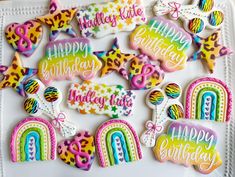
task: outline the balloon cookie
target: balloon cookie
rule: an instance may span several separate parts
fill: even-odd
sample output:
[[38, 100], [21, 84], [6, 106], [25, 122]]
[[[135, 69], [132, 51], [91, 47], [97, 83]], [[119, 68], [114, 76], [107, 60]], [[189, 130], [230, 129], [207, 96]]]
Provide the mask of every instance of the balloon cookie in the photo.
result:
[[194, 1], [195, 3], [191, 5], [187, 5], [181, 4], [173, 0], [157, 0], [157, 2], [153, 9], [154, 12], [156, 16], [159, 16], [167, 14], [174, 20], [178, 20], [179, 18], [185, 22], [185, 29], [191, 33], [198, 33], [202, 32], [205, 28], [206, 27], [213, 29], [218, 28], [220, 27], [224, 20], [224, 13], [220, 10], [214, 8], [214, 0], [196, 0]]
[[[153, 111], [152, 120], [147, 121], [145, 125], [146, 130], [141, 134], [140, 140], [143, 145], [147, 147], [154, 147], [156, 140], [157, 134], [160, 134], [164, 129], [164, 124], [167, 120], [167, 116], [172, 119], [177, 119], [175, 118], [177, 115], [179, 119], [184, 117], [183, 112], [180, 112], [174, 109], [174, 113], [172, 110], [172, 104], [166, 111], [166, 107], [170, 101], [168, 100], [175, 100], [180, 97], [181, 93], [181, 88], [178, 84], [174, 83], [169, 83], [165, 86], [164, 90], [156, 88], [150, 91], [147, 96], [146, 99], [146, 103]], [[175, 104], [180, 107], [180, 111], [184, 110], [183, 109], [180, 103]], [[164, 112], [167, 112], [167, 115], [164, 115]], [[169, 113], [169, 108], [171, 112], [171, 114], [169, 114]]]
[[98, 154], [100, 166], [102, 167], [106, 167], [123, 164], [124, 163], [136, 161], [142, 159], [142, 155], [141, 146], [137, 134], [131, 125], [127, 122], [123, 120], [109, 120], [101, 125], [98, 129], [96, 133], [96, 146]]
[[38, 75], [41, 80], [46, 84], [50, 84], [51, 80], [58, 80], [71, 79], [76, 76], [80, 76], [82, 79], [87, 80], [93, 78], [100, 69], [102, 67], [102, 63], [98, 59], [92, 52], [90, 42], [87, 38], [73, 38], [71, 39], [67, 39], [54, 41], [47, 44], [46, 49], [46, 55], [40, 60], [38, 65], [39, 71]]
[[101, 71], [101, 77], [102, 77], [115, 71], [117, 72], [126, 79], [128, 80], [128, 74], [126, 70], [125, 66], [127, 62], [134, 58], [134, 54], [128, 54], [122, 53], [119, 47], [117, 38], [115, 38], [114, 42], [111, 49], [110, 50], [106, 52], [104, 51], [98, 51], [93, 53], [100, 59], [103, 60], [104, 64], [104, 65]]
[[93, 136], [88, 133], [90, 132], [84, 131], [76, 134], [73, 139], [69, 140], [65, 140], [61, 141], [58, 145], [58, 154], [61, 160], [65, 163], [71, 166], [87, 171], [89, 170], [94, 160], [95, 155], [95, 151], [94, 138]]
[[232, 54], [234, 52], [228, 48], [220, 44], [219, 42], [221, 34], [221, 30], [219, 29], [211, 35], [206, 38], [202, 38], [196, 35], [193, 36], [193, 40], [197, 46], [198, 47], [198, 51], [194, 53], [190, 59], [187, 60], [191, 61], [190, 60], [196, 61], [194, 60], [200, 60], [205, 61], [210, 72], [211, 73], [215, 72], [214, 71], [215, 65], [215, 59], [221, 57]]
[[232, 115], [232, 94], [227, 85], [222, 81], [218, 79], [209, 77], [203, 77], [205, 78], [201, 78], [197, 79], [191, 83], [189, 85], [185, 93], [186, 94], [185, 99], [185, 118], [190, 119], [207, 120], [219, 122], [228, 122], [230, 119]]
[[73, 37], [77, 36], [70, 24], [70, 23], [74, 17], [77, 10], [76, 8], [66, 9], [61, 10], [60, 8], [57, 0], [50, 0], [49, 11], [50, 12], [46, 15], [38, 17], [36, 19], [47, 25], [50, 29], [49, 39], [50, 41], [54, 41], [56, 39], [60, 32], [64, 32], [69, 35]]
[[177, 71], [185, 68], [186, 62], [188, 58], [186, 52], [189, 48], [191, 46], [192, 40], [191, 36], [182, 29], [170, 21], [160, 17], [158, 17], [150, 20], [147, 25], [142, 25], [138, 27], [131, 33], [130, 38], [130, 44], [132, 49], [140, 49], [143, 54], [150, 56], [152, 60], [159, 60], [161, 63], [161, 67], [164, 71], [171, 72]]
[[0, 89], [6, 88], [7, 87], [11, 87], [19, 94], [24, 97], [26, 96], [24, 90], [23, 86], [26, 81], [33, 76], [37, 74], [38, 71], [35, 69], [28, 68], [24, 68], [22, 65], [21, 60], [18, 53], [16, 52], [12, 60], [12, 62], [11, 66], [8, 66], [0, 65], [0, 74], [4, 75], [3, 76], [2, 80], [0, 82]]
[[13, 48], [13, 49], [27, 57], [31, 56], [38, 46], [42, 38], [42, 34], [43, 30], [42, 31], [42, 26], [38, 21], [34, 20], [29, 20], [22, 24], [16, 23], [12, 23], [7, 26], [5, 30], [5, 36], [7, 41]]
[[67, 121], [67, 117], [65, 113], [60, 111], [60, 110], [59, 106], [62, 100], [62, 93], [55, 87], [45, 87], [39, 80], [35, 79], [36, 80], [30, 80], [25, 84], [24, 89], [28, 97], [25, 99], [24, 104], [24, 110], [28, 113], [33, 116], [38, 116], [42, 114], [46, 114], [48, 116], [52, 119], [52, 122], [51, 122], [54, 127], [58, 129], [62, 136], [67, 137], [75, 135], [76, 131], [76, 127], [74, 124]]
[[131, 90], [143, 90], [150, 89], [158, 85], [163, 81], [165, 73], [164, 75], [164, 73], [159, 67], [151, 63], [146, 55], [138, 55], [132, 59], [130, 64], [129, 73], [130, 86]]
[[56, 144], [57, 146], [56, 135], [54, 129], [50, 123], [46, 120], [38, 117], [28, 117], [19, 122], [14, 129], [11, 136], [10, 146], [11, 158], [12, 162], [25, 162], [25, 161], [29, 162], [36, 161], [55, 160], [56, 158]]
[[147, 20], [145, 13], [144, 7], [141, 2], [141, 0], [114, 0], [114, 2], [107, 2], [100, 4], [92, 4], [86, 7], [82, 7], [78, 9], [77, 13], [77, 17], [78, 23], [81, 33], [83, 37], [89, 37], [93, 36], [99, 38], [109, 34], [115, 33], [123, 31], [132, 31], [137, 25], [144, 24]]
[[128, 116], [132, 114], [132, 112], [134, 101], [136, 96], [135, 95], [132, 91], [126, 90], [120, 85], [112, 86], [108, 86], [104, 84], [101, 85], [93, 83], [89, 81], [84, 81], [83, 84], [72, 84], [69, 90], [68, 97], [68, 106], [73, 109], [77, 109], [81, 114], [104, 114], [112, 118], [118, 118], [122, 116]]
[[221, 165], [222, 163], [219, 153], [216, 149], [217, 138], [216, 133], [212, 130], [202, 126], [179, 122], [172, 122], [169, 126], [166, 134], [160, 135], [157, 140], [156, 145], [153, 150], [155, 155], [156, 159], [160, 161], [160, 162], [171, 161], [178, 164], [182, 164], [185, 166], [194, 166], [195, 169], [201, 173], [205, 174], [209, 174]]

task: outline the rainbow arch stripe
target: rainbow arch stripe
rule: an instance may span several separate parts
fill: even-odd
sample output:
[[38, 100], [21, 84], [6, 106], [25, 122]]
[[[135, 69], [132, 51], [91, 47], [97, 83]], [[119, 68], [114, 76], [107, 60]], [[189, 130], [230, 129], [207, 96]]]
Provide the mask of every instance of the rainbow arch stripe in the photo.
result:
[[191, 119], [208, 120], [219, 122], [227, 122], [229, 121], [231, 117], [232, 107], [232, 94], [227, 85], [222, 81], [218, 79], [209, 77], [203, 77], [205, 78], [200, 78], [192, 82], [188, 87], [186, 91], [185, 104], [185, 116], [187, 119]]
[[109, 120], [100, 126], [97, 131], [96, 136], [96, 145], [99, 159], [101, 168], [102, 167], [107, 167], [122, 164], [120, 163], [125, 163], [135, 161], [142, 159], [142, 152], [140, 143], [137, 134], [131, 125], [127, 122], [123, 120]]
[[57, 147], [56, 136], [55, 131], [51, 124], [46, 120], [41, 118], [35, 117], [28, 117], [17, 124], [12, 133], [10, 145], [11, 156], [11, 160], [14, 162], [35, 161], [39, 161], [52, 160], [56, 159], [56, 145]]

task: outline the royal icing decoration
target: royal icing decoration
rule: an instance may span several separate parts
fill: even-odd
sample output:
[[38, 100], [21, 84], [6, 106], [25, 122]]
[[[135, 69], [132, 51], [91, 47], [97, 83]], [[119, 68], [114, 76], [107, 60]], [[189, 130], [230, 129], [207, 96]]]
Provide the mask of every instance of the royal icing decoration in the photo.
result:
[[104, 62], [104, 65], [101, 71], [101, 77], [102, 77], [115, 71], [117, 72], [126, 79], [128, 80], [128, 74], [125, 66], [127, 62], [134, 58], [136, 56], [133, 54], [128, 54], [122, 53], [119, 47], [117, 38], [115, 38], [114, 42], [110, 50], [106, 51], [108, 52], [102, 51], [94, 52], [95, 55]]
[[159, 67], [151, 63], [146, 55], [138, 55], [132, 59], [130, 64], [129, 73], [130, 86], [131, 90], [143, 90], [150, 89], [158, 85], [163, 81], [165, 73], [164, 75], [164, 73]]
[[224, 20], [224, 16], [223, 12], [214, 8], [214, 0], [196, 0], [194, 1], [195, 3], [191, 5], [184, 5], [172, 0], [157, 0], [157, 2], [153, 9], [154, 12], [156, 16], [159, 16], [167, 14], [174, 20], [182, 19], [185, 23], [185, 29], [191, 33], [198, 33], [202, 32], [205, 28], [206, 27], [208, 27], [212, 29], [219, 28], [223, 22]]
[[169, 126], [166, 134], [161, 135], [157, 140], [156, 145], [153, 150], [156, 158], [157, 159], [162, 162], [171, 161], [178, 164], [182, 164], [186, 166], [194, 166], [196, 170], [201, 173], [206, 174], [210, 173], [221, 165], [222, 161], [218, 152], [216, 149], [217, 138], [216, 134], [213, 130], [206, 128], [202, 126], [178, 122], [172, 122]]
[[31, 56], [38, 46], [42, 38], [42, 34], [43, 30], [42, 31], [42, 26], [38, 21], [34, 20], [29, 20], [22, 24], [16, 23], [12, 23], [7, 26], [5, 30], [5, 36], [7, 40], [7, 41], [13, 48], [13, 49], [27, 57]]
[[69, 90], [68, 102], [68, 106], [73, 109], [77, 109], [81, 114], [104, 114], [112, 118], [118, 118], [122, 116], [128, 116], [132, 114], [132, 112], [134, 101], [136, 96], [135, 95], [132, 91], [126, 90], [120, 85], [112, 86], [108, 86], [104, 84], [101, 85], [93, 83], [89, 81], [84, 81], [83, 84], [72, 84]]
[[0, 65], [0, 74], [4, 75], [3, 76], [2, 80], [0, 82], [0, 89], [6, 88], [7, 87], [11, 87], [18, 93], [22, 96], [23, 96], [24, 98], [25, 94], [23, 86], [26, 81], [33, 76], [37, 74], [37, 69], [25, 68], [22, 65], [21, 60], [18, 53], [16, 52], [12, 60], [12, 62], [11, 66], [8, 66]]
[[138, 27], [131, 33], [130, 38], [130, 44], [132, 49], [140, 49], [142, 53], [143, 53], [149, 56], [154, 60], [159, 60], [161, 63], [161, 67], [164, 71], [171, 72], [179, 70], [184, 69], [188, 57], [186, 54], [187, 49], [191, 46], [192, 40], [190, 35], [170, 21], [160, 17], [158, 17], [150, 20], [147, 25], [142, 25]]
[[184, 111], [182, 106], [178, 104], [173, 104], [169, 106], [167, 110], [167, 114], [170, 119], [176, 120], [184, 117]]
[[71, 79], [79, 75], [82, 79], [87, 80], [93, 78], [100, 69], [102, 67], [102, 63], [98, 59], [92, 52], [89, 40], [85, 38], [71, 38], [73, 39], [57, 40], [58, 41], [48, 43], [46, 47], [46, 55], [40, 61], [38, 66], [39, 70], [38, 76], [44, 83], [49, 84], [53, 80], [58, 80]]
[[41, 22], [46, 24], [50, 29], [49, 39], [50, 41], [54, 41], [56, 39], [60, 32], [64, 32], [73, 37], [77, 36], [70, 24], [70, 23], [74, 17], [77, 10], [76, 8], [66, 9], [61, 10], [60, 8], [57, 0], [50, 0], [49, 10], [49, 14], [43, 16], [37, 17], [37, 20], [41, 21]]
[[186, 91], [185, 104], [185, 117], [188, 119], [209, 120], [219, 122], [227, 122], [230, 120], [232, 112], [232, 94], [228, 87], [225, 83], [220, 80], [215, 78], [206, 77], [204, 78], [200, 78], [194, 81], [190, 84], [189, 85]]
[[192, 61], [199, 60], [205, 61], [210, 72], [211, 73], [215, 72], [214, 71], [215, 65], [215, 59], [221, 57], [232, 54], [234, 52], [228, 48], [224, 46], [219, 43], [221, 32], [221, 30], [219, 29], [211, 35], [206, 38], [202, 38], [196, 35], [193, 36], [193, 40], [197, 46], [198, 47], [198, 51], [194, 53], [190, 59], [188, 60], [194, 60]]
[[136, 161], [142, 159], [142, 153], [140, 144], [137, 133], [135, 131], [131, 125], [127, 122], [123, 120], [110, 120], [101, 125], [98, 129], [96, 135], [96, 144], [99, 161], [101, 167], [107, 167], [117, 165], [124, 163]]
[[58, 145], [58, 154], [60, 159], [65, 163], [71, 166], [87, 171], [89, 170], [94, 160], [95, 154], [94, 136], [90, 135], [88, 131], [84, 131], [77, 133], [73, 139], [69, 140], [65, 140], [61, 141]]
[[35, 117], [29, 117], [25, 119], [24, 119], [17, 124], [12, 133], [10, 145], [11, 159], [14, 162], [22, 162], [29, 161], [27, 162], [36, 161], [55, 160], [56, 158], [56, 135], [54, 129], [50, 123], [46, 120], [41, 118]]
[[132, 31], [137, 25], [144, 24], [147, 20], [145, 15], [144, 8], [141, 3], [141, 0], [114, 0], [114, 2], [108, 2], [100, 4], [93, 4], [86, 7], [82, 7], [78, 9], [77, 16], [78, 23], [82, 36], [89, 37], [93, 36], [98, 38], [113, 33], [124, 31]]
[[[166, 111], [166, 107], [168, 104], [169, 100], [175, 100], [180, 97], [181, 93], [181, 88], [178, 84], [174, 83], [170, 83], [165, 86], [164, 90], [163, 90], [156, 88], [154, 89], [149, 92], [146, 98], [146, 102], [149, 107], [154, 110], [153, 111], [152, 120], [147, 121], [145, 125], [146, 129], [142, 134], [140, 138], [141, 143], [145, 146], [148, 147], [154, 147], [157, 135], [161, 133], [164, 129], [164, 124], [167, 120], [167, 117], [165, 117], [164, 112]], [[181, 110], [183, 110], [182, 106], [181, 105]], [[169, 117], [172, 118], [171, 114]], [[184, 116], [182, 115], [179, 116], [183, 116], [179, 118], [181, 118]], [[164, 105], [162, 106], [159, 105]]]
[[52, 120], [51, 122], [54, 127], [58, 129], [62, 136], [67, 137], [75, 135], [76, 131], [76, 127], [74, 124], [67, 121], [67, 117], [65, 113], [60, 111], [60, 110], [59, 106], [62, 100], [62, 94], [57, 88], [49, 86], [50, 87], [45, 87], [39, 80], [35, 79], [36, 80], [30, 80], [25, 84], [24, 89], [28, 97], [25, 99], [24, 104], [24, 108], [26, 112], [33, 116], [40, 116], [41, 114], [45, 114], [51, 118]]

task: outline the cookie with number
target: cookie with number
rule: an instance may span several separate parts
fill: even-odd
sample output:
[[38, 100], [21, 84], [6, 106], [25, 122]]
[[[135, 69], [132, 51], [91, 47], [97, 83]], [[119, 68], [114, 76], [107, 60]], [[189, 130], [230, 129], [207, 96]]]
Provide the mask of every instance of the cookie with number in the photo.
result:
[[7, 42], [11, 45], [14, 50], [22, 54], [27, 57], [31, 56], [38, 46], [42, 38], [43, 28], [42, 30], [42, 25], [36, 20], [31, 20], [27, 21], [22, 24], [16, 23], [12, 23], [7, 26], [5, 30], [5, 35]]

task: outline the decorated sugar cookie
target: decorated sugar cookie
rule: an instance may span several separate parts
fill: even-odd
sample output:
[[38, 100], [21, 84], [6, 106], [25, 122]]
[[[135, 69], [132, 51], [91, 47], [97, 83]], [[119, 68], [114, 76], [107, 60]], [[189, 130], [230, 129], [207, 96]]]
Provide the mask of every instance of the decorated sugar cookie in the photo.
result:
[[47, 44], [45, 57], [42, 58], [39, 62], [39, 71], [38, 75], [41, 80], [46, 84], [50, 84], [51, 80], [58, 80], [71, 79], [79, 75], [82, 79], [87, 80], [93, 78], [100, 69], [102, 67], [102, 63], [98, 59], [92, 52], [91, 46], [89, 40], [85, 38], [73, 38], [71, 39], [67, 39], [54, 41]]
[[218, 79], [209, 77], [203, 77], [205, 78], [201, 78], [197, 79], [191, 83], [189, 85], [185, 93], [186, 94], [185, 99], [185, 117], [188, 119], [207, 120], [219, 122], [227, 122], [230, 120], [232, 111], [232, 94], [227, 85], [222, 81]]
[[58, 129], [62, 136], [67, 137], [75, 135], [76, 131], [76, 127], [73, 123], [66, 121], [67, 117], [65, 113], [60, 111], [60, 110], [59, 106], [62, 100], [62, 93], [55, 87], [50, 87], [52, 86], [45, 87], [39, 80], [35, 79], [34, 80], [30, 80], [25, 84], [24, 89], [28, 97], [25, 99], [24, 104], [24, 110], [28, 113], [33, 116], [40, 116], [41, 114], [45, 114], [51, 118], [53, 122], [51, 122], [54, 127]]
[[144, 24], [147, 20], [145, 13], [144, 7], [141, 2], [141, 0], [115, 0], [112, 2], [107, 2], [99, 4], [92, 4], [86, 7], [82, 7], [78, 9], [77, 13], [77, 17], [78, 23], [81, 33], [83, 37], [89, 37], [93, 36], [99, 38], [109, 34], [115, 33], [123, 31], [132, 31], [137, 25]]
[[167, 114], [170, 119], [176, 120], [184, 117], [184, 111], [182, 106], [178, 104], [173, 104], [169, 106], [167, 110]]
[[[167, 109], [166, 110], [167, 105], [169, 105], [171, 99], [175, 102], [178, 102], [176, 101], [181, 95], [181, 91], [182, 93], [181, 87], [176, 83], [171, 82], [173, 83], [169, 83], [162, 89], [157, 88], [153, 89], [147, 94], [146, 99], [146, 103], [153, 111], [152, 119], [146, 122], [145, 126], [146, 130], [141, 134], [140, 140], [143, 145], [147, 147], [154, 147], [156, 140], [157, 134], [160, 134], [164, 129], [164, 125], [167, 120], [167, 117], [174, 119], [183, 118], [184, 114], [183, 109], [180, 102], [176, 103], [172, 105]], [[177, 105], [181, 108], [180, 111], [175, 109], [172, 110], [173, 105]]]
[[71, 166], [87, 171], [89, 170], [93, 162], [95, 156], [95, 152], [94, 137], [87, 132], [87, 131], [83, 131], [76, 134], [73, 139], [69, 140], [65, 140], [61, 141], [58, 145], [58, 154], [60, 159], [65, 163]]
[[161, 17], [157, 17], [150, 20], [147, 25], [142, 25], [138, 27], [131, 33], [130, 38], [130, 44], [132, 49], [140, 49], [143, 54], [150, 56], [152, 60], [159, 60], [161, 63], [161, 67], [164, 71], [171, 72], [184, 69], [188, 58], [186, 52], [191, 45], [192, 41], [191, 36], [182, 29], [170, 21]]
[[104, 51], [100, 51], [94, 52], [95, 55], [104, 62], [104, 65], [101, 71], [101, 77], [102, 77], [115, 71], [117, 72], [123, 77], [128, 80], [128, 74], [126, 70], [125, 66], [127, 62], [134, 58], [134, 54], [128, 54], [122, 53], [119, 47], [117, 38], [115, 38], [114, 42], [111, 48], [111, 49], [106, 52]]
[[18, 53], [16, 52], [12, 60], [12, 62], [11, 66], [8, 66], [0, 65], [0, 74], [4, 75], [3, 76], [2, 80], [0, 82], [0, 89], [7, 88], [5, 87], [10, 87], [14, 89], [17, 93], [24, 97], [25, 97], [25, 94], [23, 86], [26, 81], [33, 76], [37, 74], [38, 71], [35, 69], [28, 68], [24, 68], [22, 65], [21, 60]]
[[11, 160], [14, 162], [25, 162], [25, 161], [29, 162], [36, 161], [55, 160], [56, 158], [56, 144], [57, 146], [56, 135], [54, 129], [50, 123], [46, 120], [38, 117], [28, 117], [19, 122], [14, 129], [12, 133], [10, 144]]
[[137, 56], [131, 60], [129, 71], [129, 75], [130, 85], [131, 90], [143, 90], [150, 89], [158, 85], [163, 81], [165, 73], [164, 75], [164, 73], [159, 67], [151, 63], [146, 55], [139, 55]]
[[135, 161], [142, 159], [142, 155], [141, 146], [137, 134], [131, 125], [127, 122], [123, 120], [109, 120], [101, 125], [98, 129], [96, 133], [96, 146], [99, 159], [100, 166], [103, 167], [107, 167]]
[[66, 9], [61, 10], [59, 6], [58, 0], [50, 0], [49, 11], [50, 12], [46, 15], [38, 17], [36, 19], [47, 25], [50, 29], [49, 39], [50, 41], [54, 41], [56, 39], [60, 32], [63, 32], [73, 37], [77, 36], [70, 24], [70, 23], [74, 17], [77, 10], [76, 8]]
[[212, 130], [202, 126], [187, 123], [179, 122], [172, 122], [169, 126], [166, 134], [161, 135], [157, 140], [156, 145], [153, 150], [156, 158], [158, 160], [161, 162], [169, 161], [186, 166], [194, 166], [195, 169], [201, 173], [205, 174], [209, 174], [221, 165], [222, 163], [219, 153], [216, 149], [217, 138], [216, 133]]
[[31, 56], [38, 46], [42, 38], [42, 34], [43, 30], [42, 31], [42, 26], [38, 21], [34, 20], [30, 20], [28, 21], [27, 21], [22, 24], [16, 23], [12, 23], [7, 26], [5, 30], [5, 36], [7, 41], [13, 48], [13, 49], [27, 57]]
[[198, 33], [202, 32], [205, 28], [206, 27], [213, 29], [218, 28], [220, 27], [224, 20], [224, 13], [220, 10], [214, 8], [214, 0], [195, 0], [193, 4], [191, 5], [185, 5], [177, 2], [173, 0], [157, 0], [157, 2], [153, 9], [154, 12], [156, 16], [160, 16], [162, 15], [169, 14], [170, 17], [175, 20], [178, 20], [179, 18], [185, 22], [185, 29], [191, 33]]
[[189, 60], [194, 60], [192, 61], [199, 60], [205, 61], [210, 72], [211, 73], [215, 72], [214, 71], [215, 65], [215, 59], [221, 57], [232, 54], [234, 52], [228, 48], [220, 44], [219, 42], [221, 34], [221, 30], [220, 29], [218, 30], [206, 38], [202, 38], [196, 35], [193, 36], [193, 40], [197, 46], [198, 48], [197, 52], [195, 52]]
[[104, 84], [96, 84], [89, 81], [85, 81], [81, 84], [77, 84], [77, 83], [71, 85], [68, 95], [68, 106], [73, 109], [77, 109], [81, 114], [104, 114], [112, 118], [118, 118], [124, 116], [128, 116], [132, 114], [132, 110], [134, 105], [135, 95], [132, 91], [126, 90], [120, 85], [112, 86], [108, 86]]

